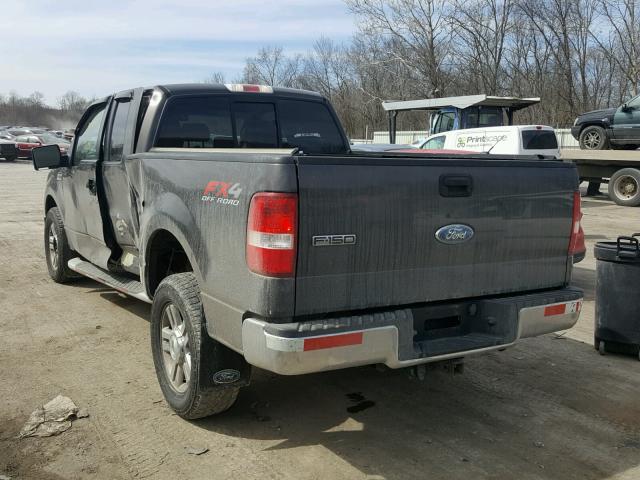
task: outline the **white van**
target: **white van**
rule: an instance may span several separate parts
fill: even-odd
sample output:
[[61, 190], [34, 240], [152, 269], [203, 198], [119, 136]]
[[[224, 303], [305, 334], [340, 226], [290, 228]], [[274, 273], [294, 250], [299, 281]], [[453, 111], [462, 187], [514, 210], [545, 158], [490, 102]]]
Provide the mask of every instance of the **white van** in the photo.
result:
[[554, 129], [548, 126], [531, 125], [489, 127], [449, 131], [430, 136], [425, 139], [420, 139], [412, 144], [413, 148], [435, 151], [441, 150], [475, 152], [512, 155], [542, 155], [560, 158], [558, 144]]

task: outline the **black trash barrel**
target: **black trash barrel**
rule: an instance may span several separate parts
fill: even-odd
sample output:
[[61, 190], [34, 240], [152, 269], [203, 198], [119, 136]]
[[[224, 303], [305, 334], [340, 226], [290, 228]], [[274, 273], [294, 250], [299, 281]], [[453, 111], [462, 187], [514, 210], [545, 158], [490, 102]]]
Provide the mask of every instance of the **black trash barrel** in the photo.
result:
[[593, 250], [597, 260], [596, 273], [595, 332], [594, 336], [595, 346], [603, 355], [607, 351], [618, 351], [640, 355], [640, 249], [639, 240], [640, 234], [635, 234], [631, 237], [620, 236], [616, 242], [598, 242]]

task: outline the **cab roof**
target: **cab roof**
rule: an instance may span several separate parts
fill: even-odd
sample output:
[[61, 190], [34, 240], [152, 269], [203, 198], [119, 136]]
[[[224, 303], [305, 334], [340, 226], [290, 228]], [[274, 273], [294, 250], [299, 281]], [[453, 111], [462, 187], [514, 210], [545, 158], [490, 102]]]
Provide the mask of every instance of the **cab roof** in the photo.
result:
[[[192, 84], [172, 84], [158, 85], [157, 88], [161, 88], [170, 95], [179, 94], [192, 94], [237, 93], [232, 91], [224, 84], [190, 83]], [[307, 98], [316, 100], [323, 98], [319, 93], [307, 90], [278, 87], [272, 87], [273, 93], [255, 93], [259, 95], [268, 95], [272, 94], [281, 95], [285, 95], [289, 97], [294, 97]]]

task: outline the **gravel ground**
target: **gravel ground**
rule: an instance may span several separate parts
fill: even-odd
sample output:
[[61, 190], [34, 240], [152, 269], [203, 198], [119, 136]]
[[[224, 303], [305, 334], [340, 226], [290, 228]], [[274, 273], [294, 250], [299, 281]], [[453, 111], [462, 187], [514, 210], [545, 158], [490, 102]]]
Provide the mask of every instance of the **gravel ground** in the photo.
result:
[[[527, 340], [506, 351], [468, 359], [463, 376], [432, 372], [424, 382], [414, 381], [398, 370], [382, 372], [370, 367], [296, 377], [280, 377], [256, 370], [252, 384], [242, 391], [236, 405], [223, 416], [190, 422], [179, 419], [165, 404], [155, 378], [149, 344], [149, 307], [87, 279], [61, 287], [48, 279], [42, 248], [42, 193], [46, 172], [34, 172], [27, 163], [0, 163], [0, 443], [0, 477], [43, 479], [99, 478], [103, 479], [164, 478], [348, 479], [371, 478], [404, 479], [640, 479], [640, 363], [636, 358], [614, 355], [598, 356], [592, 345], [594, 306], [595, 263], [591, 254], [593, 242], [640, 230], [640, 209], [616, 207], [604, 197], [584, 201], [584, 222], [589, 248], [587, 258], [575, 268], [575, 283], [586, 290], [586, 301], [580, 323], [569, 332]], [[71, 429], [56, 437], [15, 439], [31, 411], [61, 393], [89, 411], [90, 417], [75, 421]], [[187, 448], [209, 448], [199, 457], [187, 453]]]

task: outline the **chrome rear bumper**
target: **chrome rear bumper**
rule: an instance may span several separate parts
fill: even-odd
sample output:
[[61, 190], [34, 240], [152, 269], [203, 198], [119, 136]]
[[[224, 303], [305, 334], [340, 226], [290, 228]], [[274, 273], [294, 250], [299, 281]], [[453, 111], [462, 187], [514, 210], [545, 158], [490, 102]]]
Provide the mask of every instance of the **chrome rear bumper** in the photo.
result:
[[[582, 291], [573, 288], [528, 295], [460, 303], [465, 309], [471, 304], [479, 312], [474, 320], [484, 331], [462, 335], [416, 342], [416, 332], [412, 310], [405, 309], [354, 317], [279, 325], [252, 318], [245, 319], [242, 329], [243, 353], [249, 364], [283, 375], [294, 375], [380, 363], [392, 368], [398, 368], [468, 356], [505, 348], [515, 343], [520, 339], [571, 328], [578, 319], [582, 303]], [[484, 326], [485, 321], [492, 327]], [[450, 346], [447, 352], [447, 340]]]

